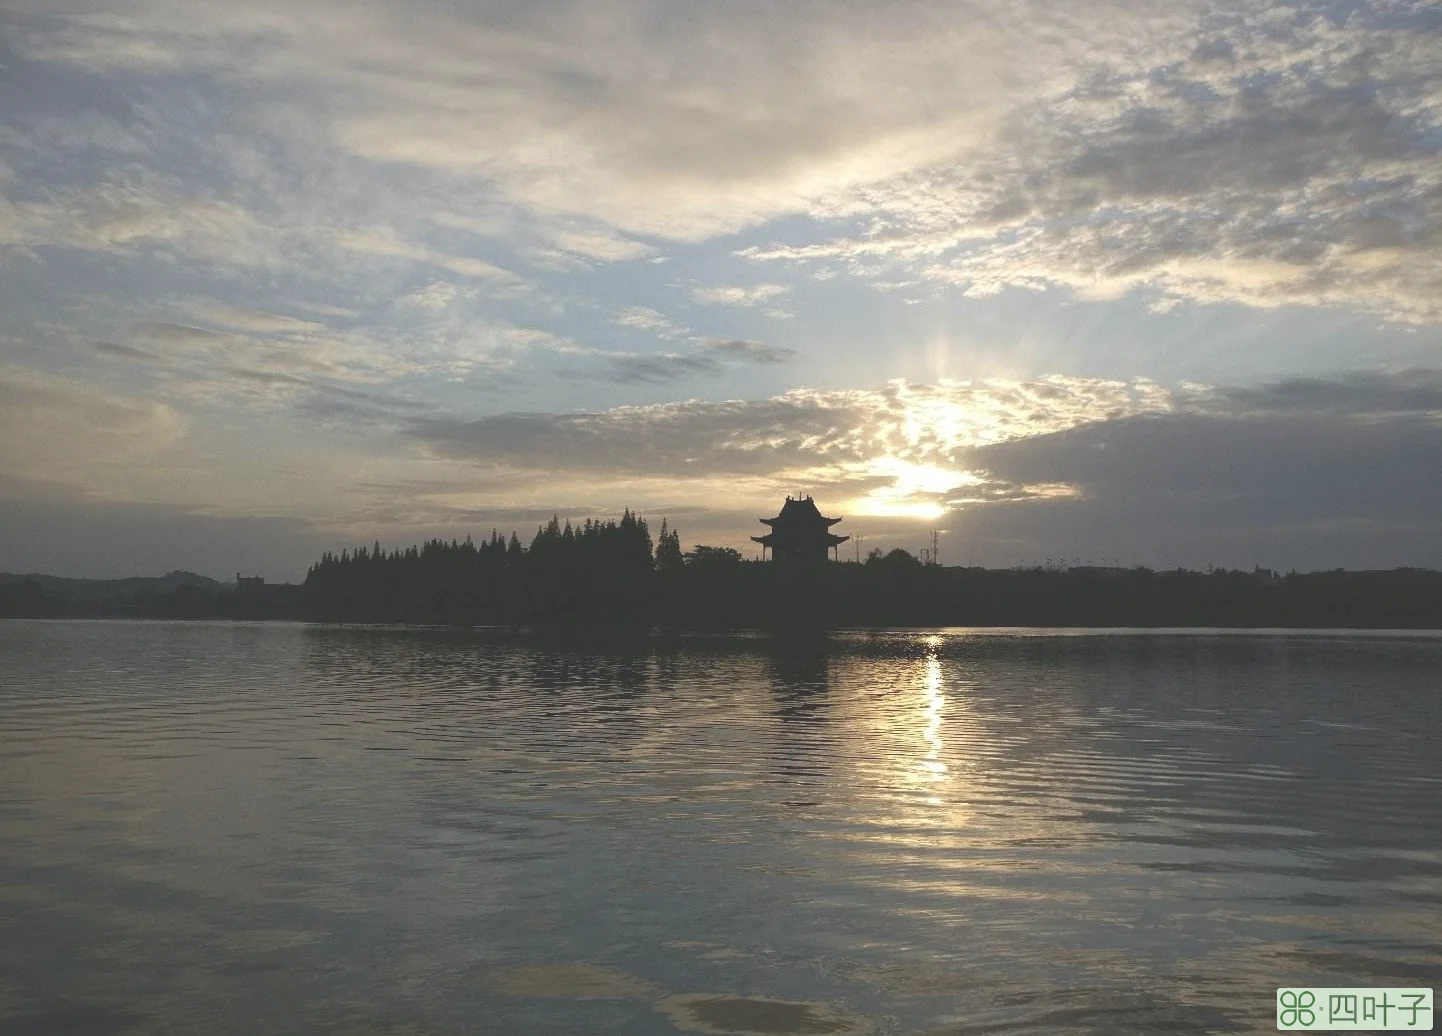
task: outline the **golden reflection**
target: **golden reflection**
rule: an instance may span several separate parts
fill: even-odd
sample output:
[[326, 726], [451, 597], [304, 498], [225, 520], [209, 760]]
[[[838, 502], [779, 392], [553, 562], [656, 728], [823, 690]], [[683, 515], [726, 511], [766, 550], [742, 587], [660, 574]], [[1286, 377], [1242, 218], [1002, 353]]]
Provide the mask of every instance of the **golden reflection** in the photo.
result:
[[889, 748], [878, 761], [883, 783], [874, 789], [872, 804], [877, 810], [867, 831], [851, 833], [857, 842], [892, 843], [896, 848], [929, 849], [963, 843], [969, 836], [962, 832], [973, 824], [972, 793], [964, 774], [975, 769], [977, 762], [969, 756], [985, 749], [986, 738], [966, 692], [967, 683], [943, 659], [943, 647], [951, 638], [945, 634], [923, 634], [910, 640], [920, 655], [893, 670], [894, 675], [870, 720], [877, 725], [869, 739]]
[[[922, 735], [927, 747], [925, 757], [919, 762], [923, 780], [931, 785], [947, 781], [948, 768], [941, 758], [944, 747], [941, 731], [943, 711], [947, 702], [942, 689], [942, 676], [940, 660], [937, 652], [940, 642], [940, 637], [927, 637], [928, 654], [925, 663], [923, 690], [924, 696], [923, 703], [924, 723]], [[939, 796], [934, 795], [928, 800], [934, 804], [942, 804]]]

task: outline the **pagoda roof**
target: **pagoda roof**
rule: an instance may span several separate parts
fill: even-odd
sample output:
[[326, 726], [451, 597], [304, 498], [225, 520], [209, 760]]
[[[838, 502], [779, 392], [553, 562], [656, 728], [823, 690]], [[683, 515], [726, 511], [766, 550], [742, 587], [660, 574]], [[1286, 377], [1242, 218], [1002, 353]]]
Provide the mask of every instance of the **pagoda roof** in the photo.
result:
[[779, 521], [788, 522], [800, 521], [808, 523], [819, 522], [829, 526], [840, 522], [842, 518], [829, 518], [821, 515], [811, 496], [795, 497], [787, 496], [779, 514], [775, 517], [758, 519], [764, 524], [771, 525]]

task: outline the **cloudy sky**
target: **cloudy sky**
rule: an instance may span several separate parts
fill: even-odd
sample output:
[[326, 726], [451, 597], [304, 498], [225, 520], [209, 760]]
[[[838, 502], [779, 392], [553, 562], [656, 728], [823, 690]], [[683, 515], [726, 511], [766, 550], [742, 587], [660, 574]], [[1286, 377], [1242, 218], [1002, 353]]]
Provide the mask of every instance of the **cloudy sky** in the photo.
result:
[[787, 492], [807, 491], [867, 548], [922, 547], [940, 529], [943, 562], [1004, 566], [1046, 558], [1154, 566], [1442, 567], [1442, 10], [1428, 2], [1272, 3], [1231, 0], [704, 0], [322, 2], [311, 0], [5, 0], [0, 5], [0, 569], [100, 576], [190, 570], [297, 580], [322, 549], [534, 527], [553, 512], [578, 519], [632, 508], [698, 542], [745, 547]]

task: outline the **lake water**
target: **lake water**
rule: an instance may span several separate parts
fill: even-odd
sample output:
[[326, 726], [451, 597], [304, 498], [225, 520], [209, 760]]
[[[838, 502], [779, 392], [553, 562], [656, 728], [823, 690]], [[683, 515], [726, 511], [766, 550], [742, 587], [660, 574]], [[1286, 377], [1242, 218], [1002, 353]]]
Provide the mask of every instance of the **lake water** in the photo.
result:
[[1442, 986], [1442, 642], [1437, 635], [893, 631], [787, 641], [746, 634], [584, 645], [495, 633], [283, 625], [0, 621], [0, 1035], [53, 1033], [654, 1034], [685, 1032], [885, 1034], [1273, 1032], [1278, 985]]

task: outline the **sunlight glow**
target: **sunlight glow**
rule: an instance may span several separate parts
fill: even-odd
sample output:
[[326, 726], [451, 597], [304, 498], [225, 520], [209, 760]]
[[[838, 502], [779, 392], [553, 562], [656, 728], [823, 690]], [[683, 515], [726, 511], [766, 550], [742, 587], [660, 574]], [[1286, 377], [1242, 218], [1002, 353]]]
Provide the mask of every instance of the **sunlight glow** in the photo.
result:
[[879, 494], [855, 500], [849, 510], [855, 515], [871, 517], [895, 517], [932, 521], [942, 518], [946, 513], [945, 507], [937, 503], [928, 501], [913, 501], [883, 498]]
[[952, 470], [933, 464], [923, 464], [888, 456], [875, 459], [868, 465], [867, 474], [887, 476], [894, 480], [891, 486], [877, 489], [853, 502], [850, 509], [858, 515], [915, 518], [925, 520], [934, 520], [946, 515], [946, 506], [941, 496], [962, 487], [978, 484], [984, 480], [969, 472]]

